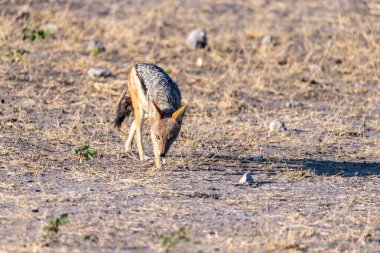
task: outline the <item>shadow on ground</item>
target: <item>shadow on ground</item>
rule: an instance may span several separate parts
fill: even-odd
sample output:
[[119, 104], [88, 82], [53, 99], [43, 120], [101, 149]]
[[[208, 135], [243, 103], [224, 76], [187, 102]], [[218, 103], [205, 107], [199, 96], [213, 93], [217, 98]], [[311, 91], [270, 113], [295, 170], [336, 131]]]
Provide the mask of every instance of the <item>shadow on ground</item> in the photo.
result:
[[364, 162], [353, 162], [337, 161], [306, 159], [285, 159], [283, 160], [271, 160], [271, 162], [285, 163], [289, 166], [294, 167], [305, 170], [310, 170], [314, 171], [318, 175], [331, 176], [338, 175], [347, 177], [358, 176], [363, 176], [380, 175], [380, 163]]
[[336, 161], [326, 160], [304, 159], [287, 159], [269, 158], [260, 160], [250, 157], [244, 157], [229, 155], [220, 155], [210, 154], [209, 157], [213, 159], [217, 163], [229, 162], [234, 161], [239, 163], [234, 167], [248, 167], [246, 165], [254, 163], [259, 164], [271, 164], [276, 165], [277, 163], [279, 168], [283, 168], [286, 167], [290, 169], [305, 170], [311, 170], [317, 175], [322, 176], [335, 176], [337, 175], [346, 177], [350, 177], [357, 176], [362, 177], [374, 175], [380, 175], [380, 163], [374, 162], [356, 162]]

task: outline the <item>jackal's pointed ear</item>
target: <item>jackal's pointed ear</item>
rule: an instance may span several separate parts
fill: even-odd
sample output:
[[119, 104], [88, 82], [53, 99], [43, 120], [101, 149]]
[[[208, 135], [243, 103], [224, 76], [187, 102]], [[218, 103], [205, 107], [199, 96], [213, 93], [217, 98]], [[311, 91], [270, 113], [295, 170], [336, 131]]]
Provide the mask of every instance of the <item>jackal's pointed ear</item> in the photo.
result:
[[162, 113], [158, 106], [155, 104], [153, 100], [151, 101], [150, 102], [150, 114], [154, 120], [160, 120], [161, 118]]
[[187, 108], [187, 105], [184, 105], [172, 114], [172, 118], [178, 122], [180, 125], [182, 122], [182, 120], [184, 115]]

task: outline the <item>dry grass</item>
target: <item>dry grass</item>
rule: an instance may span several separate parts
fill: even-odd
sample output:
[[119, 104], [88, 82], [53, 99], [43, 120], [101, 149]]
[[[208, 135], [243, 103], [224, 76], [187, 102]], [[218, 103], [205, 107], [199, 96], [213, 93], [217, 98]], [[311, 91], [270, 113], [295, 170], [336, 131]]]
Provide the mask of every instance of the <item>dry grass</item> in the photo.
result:
[[[101, 2], [87, 1], [4, 1], [0, 2], [0, 206], [0, 250], [8, 252], [142, 252], [163, 251], [162, 238], [184, 226], [190, 239], [170, 248], [174, 252], [377, 252], [380, 247], [380, 163], [379, 79], [380, 75], [380, 7], [376, 1], [233, 1], [223, 0], [201, 1], [111, 1], [106, 5]], [[172, 149], [165, 168], [160, 170], [153, 169], [153, 161], [139, 162], [136, 153], [127, 156], [123, 151], [123, 142], [128, 129], [114, 130], [111, 123], [116, 102], [124, 86], [129, 65], [140, 61], [158, 63], [179, 83], [185, 102], [191, 102], [181, 136]], [[206, 49], [191, 51], [184, 46], [186, 35], [194, 27], [203, 27], [208, 31], [209, 45]], [[22, 27], [37, 27], [49, 23], [57, 25], [58, 30], [40, 41], [22, 41]], [[63, 213], [69, 213], [69, 225], [64, 225], [49, 246], [45, 245], [46, 232], [43, 228], [52, 216], [58, 216]], [[70, 149], [87, 143], [99, 153], [92, 161], [82, 161], [70, 155]], [[105, 67], [114, 74], [106, 79], [92, 79], [85, 74], [90, 67]], [[107, 51], [94, 57], [86, 48], [90, 39], [102, 39]], [[252, 170], [257, 185], [249, 187], [235, 185], [246, 170]], [[283, 121], [288, 131], [269, 131], [269, 123], [275, 119]], [[22, 10], [30, 14], [29, 19], [16, 18]], [[261, 40], [268, 35], [273, 36], [270, 43], [262, 45]], [[98, 240], [84, 240], [85, 235], [97, 236]], [[17, 49], [29, 50], [29, 54], [17, 54]], [[149, 139], [146, 135], [147, 151], [151, 153]], [[200, 68], [196, 63], [200, 57], [203, 63]], [[263, 155], [263, 161], [255, 160], [258, 155]]]

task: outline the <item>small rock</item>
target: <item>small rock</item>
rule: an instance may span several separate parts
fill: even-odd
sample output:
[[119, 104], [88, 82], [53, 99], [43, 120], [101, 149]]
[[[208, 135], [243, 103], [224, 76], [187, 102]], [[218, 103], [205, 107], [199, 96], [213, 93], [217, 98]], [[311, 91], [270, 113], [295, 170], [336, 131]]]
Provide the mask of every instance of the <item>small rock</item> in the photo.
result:
[[286, 65], [288, 61], [287, 60], [286, 58], [283, 58], [279, 60], [278, 63], [280, 65]]
[[193, 30], [188, 34], [186, 41], [187, 46], [191, 49], [201, 48], [205, 48], [207, 44], [207, 39], [206, 32], [204, 29], [200, 28], [197, 28]]
[[285, 103], [285, 106], [288, 108], [296, 107], [300, 105], [300, 102], [295, 101], [294, 102], [292, 98], [291, 100]]
[[42, 30], [47, 31], [51, 33], [56, 33], [58, 30], [58, 26], [52, 23], [50, 23], [40, 26], [40, 30]]
[[87, 49], [92, 52], [94, 50], [96, 50], [98, 52], [103, 52], [105, 51], [105, 47], [103, 42], [99, 40], [92, 40], [88, 42], [88, 44]]
[[108, 70], [101, 68], [90, 68], [87, 73], [88, 73], [89, 76], [93, 78], [102, 77], [107, 77], [111, 76], [111, 72], [108, 71]]
[[259, 156], [255, 156], [251, 158], [252, 161], [259, 162], [263, 162], [264, 160], [264, 159], [263, 155], [257, 155]]
[[254, 180], [252, 176], [252, 173], [249, 171], [247, 171], [239, 181], [239, 184], [246, 184], [250, 185], [254, 184]]
[[21, 8], [15, 17], [16, 22], [17, 21], [24, 20], [28, 20], [30, 17], [30, 13], [27, 6], [25, 6]]
[[273, 131], [277, 131], [281, 130], [285, 131], [288, 129], [285, 126], [284, 122], [282, 121], [280, 121], [276, 119], [277, 120], [273, 120], [269, 123], [269, 127], [271, 133]]
[[289, 108], [294, 107], [293, 100], [286, 102], [285, 105], [288, 109]]
[[202, 67], [203, 63], [203, 61], [201, 57], [198, 57], [196, 63], [196, 64], [198, 67]]
[[309, 64], [308, 67], [311, 73], [318, 73], [322, 72], [322, 67], [316, 64]]
[[263, 45], [270, 44], [272, 41], [272, 36], [271, 35], [267, 35], [263, 37], [261, 41], [262, 46]]
[[175, 52], [178, 53], [182, 53], [184, 51], [184, 47], [182, 46], [179, 46], [175, 47]]

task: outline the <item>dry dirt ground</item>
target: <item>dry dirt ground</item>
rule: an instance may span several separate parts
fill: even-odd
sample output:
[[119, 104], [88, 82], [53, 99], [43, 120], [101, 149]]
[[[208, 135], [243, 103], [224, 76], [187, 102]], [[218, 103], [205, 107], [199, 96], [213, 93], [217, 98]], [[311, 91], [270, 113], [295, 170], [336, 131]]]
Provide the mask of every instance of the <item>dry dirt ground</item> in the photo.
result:
[[[135, 0], [91, 1], [0, 1], [0, 252], [337, 252], [380, 252], [380, 3], [376, 1], [268, 1], [233, 1], [223, 0], [201, 1], [139, 1]], [[173, 146], [165, 169], [155, 170], [153, 160], [138, 162], [136, 150], [131, 156], [124, 153], [123, 144], [131, 119], [119, 130], [112, 128], [114, 109], [121, 91], [125, 87], [128, 68], [135, 62], [152, 62], [162, 66], [180, 86], [184, 100], [190, 104], [180, 137]], [[209, 43], [206, 49], [188, 50], [184, 43], [187, 33], [195, 27], [204, 27], [208, 33]], [[99, 153], [91, 160], [70, 155], [71, 149], [87, 144]], [[45, 38], [30, 39], [31, 33], [21, 33], [25, 27], [38, 29], [50, 23], [50, 31]], [[104, 67], [112, 72], [112, 77], [91, 79], [87, 74], [89, 67]], [[88, 52], [88, 40], [99, 39], [105, 43], [106, 52]], [[242, 175], [250, 169], [257, 184], [250, 186], [237, 184]], [[276, 119], [285, 123], [286, 129], [269, 129], [269, 123]], [[152, 154], [147, 130], [145, 140], [148, 153]], [[48, 221], [67, 213], [67, 219]]]

